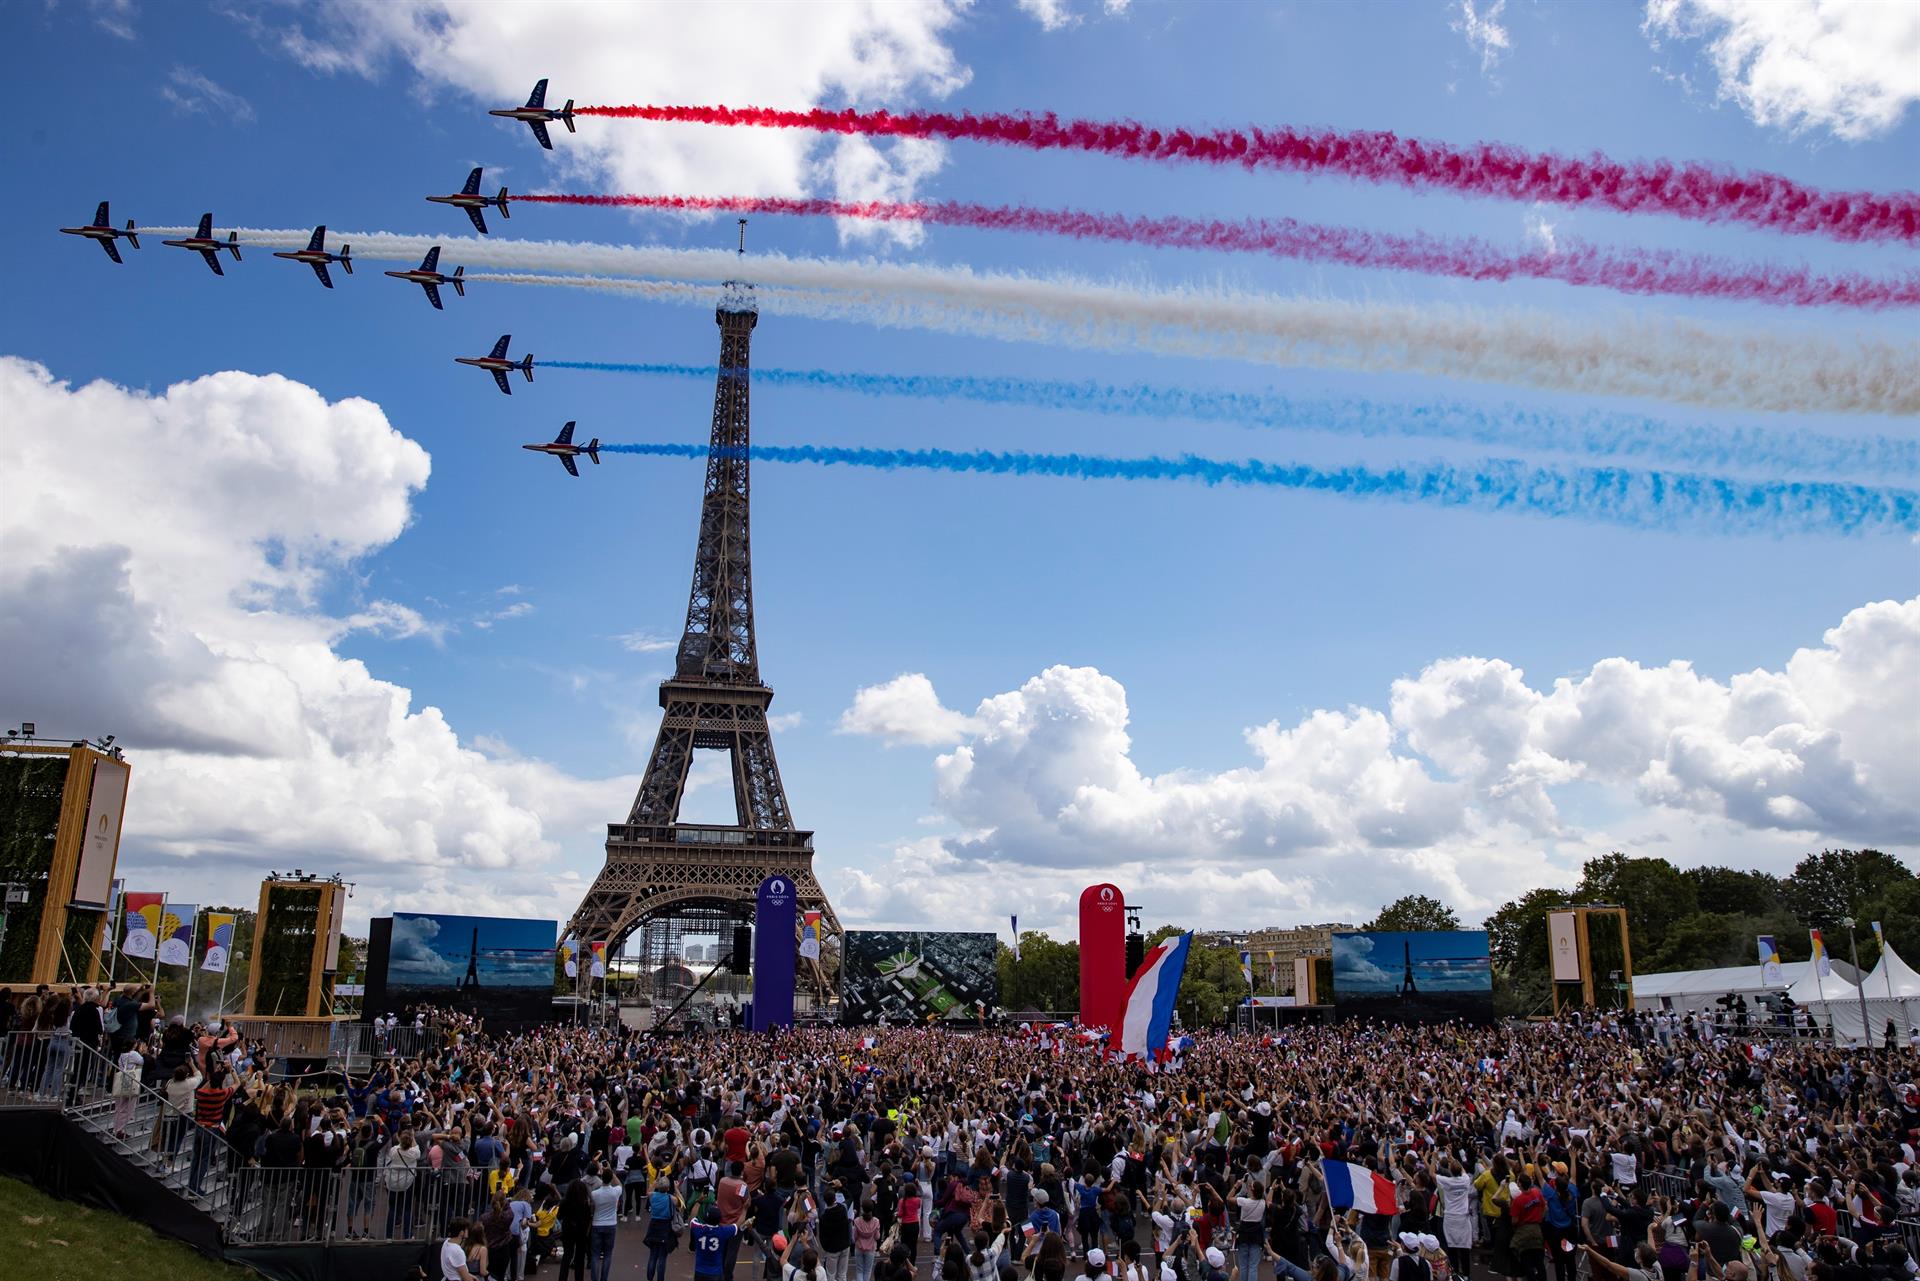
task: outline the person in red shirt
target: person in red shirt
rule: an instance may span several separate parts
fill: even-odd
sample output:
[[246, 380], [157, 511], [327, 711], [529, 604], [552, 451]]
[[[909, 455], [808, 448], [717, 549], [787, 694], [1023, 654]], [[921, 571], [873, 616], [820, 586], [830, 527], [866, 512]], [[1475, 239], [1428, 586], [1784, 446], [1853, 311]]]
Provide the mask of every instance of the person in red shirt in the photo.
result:
[[744, 1163], [747, 1159], [751, 1133], [741, 1122], [739, 1116], [731, 1118], [732, 1124], [723, 1134], [722, 1139], [725, 1151], [725, 1157], [728, 1162]]
[[1814, 1180], [1810, 1187], [1810, 1194], [1803, 1207], [1806, 1220], [1817, 1236], [1838, 1236], [1838, 1221], [1836, 1211], [1828, 1200], [1829, 1186], [1822, 1180]]

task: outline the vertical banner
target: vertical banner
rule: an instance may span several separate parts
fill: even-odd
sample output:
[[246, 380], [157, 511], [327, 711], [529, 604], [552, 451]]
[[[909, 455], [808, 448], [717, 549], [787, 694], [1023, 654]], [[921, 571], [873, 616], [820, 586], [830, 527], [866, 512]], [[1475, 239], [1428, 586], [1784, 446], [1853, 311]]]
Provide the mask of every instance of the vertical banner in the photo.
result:
[[1833, 971], [1830, 958], [1825, 947], [1821, 931], [1817, 929], [1809, 930], [1813, 962], [1819, 978], [1831, 977]]
[[1319, 1005], [1313, 982], [1313, 963], [1310, 957], [1296, 957], [1293, 962], [1294, 970], [1294, 993], [1296, 1005]]
[[1582, 959], [1579, 953], [1576, 912], [1568, 911], [1555, 911], [1548, 914], [1551, 973], [1553, 982], [1579, 983], [1582, 979]]
[[1782, 986], [1784, 982], [1780, 958], [1775, 937], [1770, 935], [1761, 935], [1756, 938], [1763, 986]]
[[815, 961], [820, 960], [821, 948], [821, 927], [822, 913], [818, 911], [808, 911], [803, 913], [798, 953], [800, 957]]
[[162, 964], [180, 967], [190, 966], [193, 929], [198, 910], [196, 905], [168, 904], [158, 934], [157, 961]]
[[120, 839], [122, 815], [130, 770], [124, 762], [112, 759], [95, 759], [79, 863], [70, 900], [73, 905], [96, 910], [106, 906]]
[[1017, 965], [1021, 959], [1021, 946], [1017, 914], [1010, 916], [1012, 939], [1012, 955]]
[[165, 895], [161, 893], [127, 893], [124, 897], [125, 930], [121, 950], [129, 957], [151, 960], [155, 957]]
[[1252, 953], [1248, 951], [1241, 951], [1240, 958], [1242, 974], [1251, 992], [1255, 987], [1254, 972], [1252, 964]]
[[236, 918], [234, 914], [209, 912], [207, 916], [207, 935], [205, 949], [200, 967], [203, 971], [224, 973], [228, 970]]
[[798, 914], [796, 889], [791, 879], [777, 874], [762, 881], [757, 890], [753, 943], [751, 1031], [761, 1032], [792, 1025], [794, 1014], [796, 947], [794, 941]]
[[603, 940], [589, 942], [590, 958], [590, 977], [603, 979], [607, 976], [606, 957], [607, 942]]
[[576, 959], [578, 952], [578, 941], [570, 939], [562, 942], [560, 948], [566, 978], [573, 979], [578, 977], [578, 967]]
[[1125, 906], [1123, 893], [1113, 884], [1100, 884], [1087, 887], [1080, 896], [1080, 1021], [1084, 1027], [1118, 1031], [1129, 980], [1125, 965]]

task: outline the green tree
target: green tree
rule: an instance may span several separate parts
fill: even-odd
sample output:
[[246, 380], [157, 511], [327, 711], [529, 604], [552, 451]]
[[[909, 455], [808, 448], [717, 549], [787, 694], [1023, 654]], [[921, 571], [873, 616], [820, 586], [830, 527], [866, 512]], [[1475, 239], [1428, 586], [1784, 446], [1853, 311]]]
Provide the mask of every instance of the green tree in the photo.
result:
[[1000, 1005], [1007, 1010], [1071, 1011], [1079, 1009], [1079, 945], [1077, 941], [1063, 942], [1039, 931], [1022, 932], [1020, 959], [1015, 961], [1012, 949], [1002, 942], [997, 946], [996, 961]]
[[1696, 905], [1698, 912], [1725, 915], [1766, 916], [1785, 909], [1782, 883], [1779, 878], [1763, 872], [1714, 866], [1688, 868], [1681, 874], [1694, 885]]
[[1915, 881], [1915, 874], [1891, 856], [1874, 849], [1823, 849], [1820, 853], [1806, 855], [1782, 884], [1787, 906], [1806, 928], [1831, 929], [1849, 914], [1865, 922], [1868, 910], [1886, 897], [1893, 888]]
[[1636, 953], [1658, 954], [1673, 923], [1697, 911], [1698, 893], [1693, 881], [1663, 858], [1636, 858], [1615, 852], [1587, 861], [1575, 893], [1579, 902], [1614, 904], [1626, 908], [1631, 944]]
[[1411, 932], [1456, 930], [1462, 927], [1454, 911], [1436, 899], [1422, 894], [1407, 894], [1383, 907], [1373, 921], [1361, 928], [1370, 932], [1388, 931]]
[[1530, 1014], [1550, 1005], [1551, 994], [1547, 918], [1547, 912], [1576, 900], [1569, 891], [1540, 887], [1502, 906], [1482, 924], [1488, 932], [1491, 964], [1495, 975], [1496, 1008], [1507, 1014]]

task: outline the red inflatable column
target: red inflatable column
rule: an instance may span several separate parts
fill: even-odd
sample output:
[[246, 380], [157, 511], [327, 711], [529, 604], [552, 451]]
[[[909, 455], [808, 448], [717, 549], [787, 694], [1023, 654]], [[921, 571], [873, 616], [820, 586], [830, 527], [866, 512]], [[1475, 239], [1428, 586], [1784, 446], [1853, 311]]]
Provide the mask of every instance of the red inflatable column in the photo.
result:
[[1123, 892], [1109, 883], [1087, 887], [1080, 897], [1080, 1020], [1084, 1026], [1117, 1029], [1120, 1025], [1128, 977], [1125, 971], [1125, 908]]

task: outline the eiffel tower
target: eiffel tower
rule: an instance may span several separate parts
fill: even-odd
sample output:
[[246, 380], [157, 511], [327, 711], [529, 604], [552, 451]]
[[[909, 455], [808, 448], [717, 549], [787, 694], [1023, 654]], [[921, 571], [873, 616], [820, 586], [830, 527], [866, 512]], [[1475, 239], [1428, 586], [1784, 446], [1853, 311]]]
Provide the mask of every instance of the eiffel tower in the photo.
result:
[[[605, 864], [568, 924], [568, 938], [607, 942], [611, 954], [635, 929], [661, 918], [696, 913], [708, 919], [751, 920], [760, 881], [776, 873], [792, 878], [802, 910], [820, 910], [824, 926], [838, 934], [838, 922], [813, 872], [813, 832], [795, 829], [775, 759], [766, 713], [774, 694], [760, 679], [753, 621], [749, 540], [749, 348], [758, 313], [748, 287], [731, 284], [716, 315], [722, 339], [710, 444], [689, 603], [674, 674], [659, 686], [663, 719], [628, 819], [608, 827]], [[731, 757], [736, 822], [729, 826], [679, 822], [692, 755], [700, 749], [726, 750]]]

